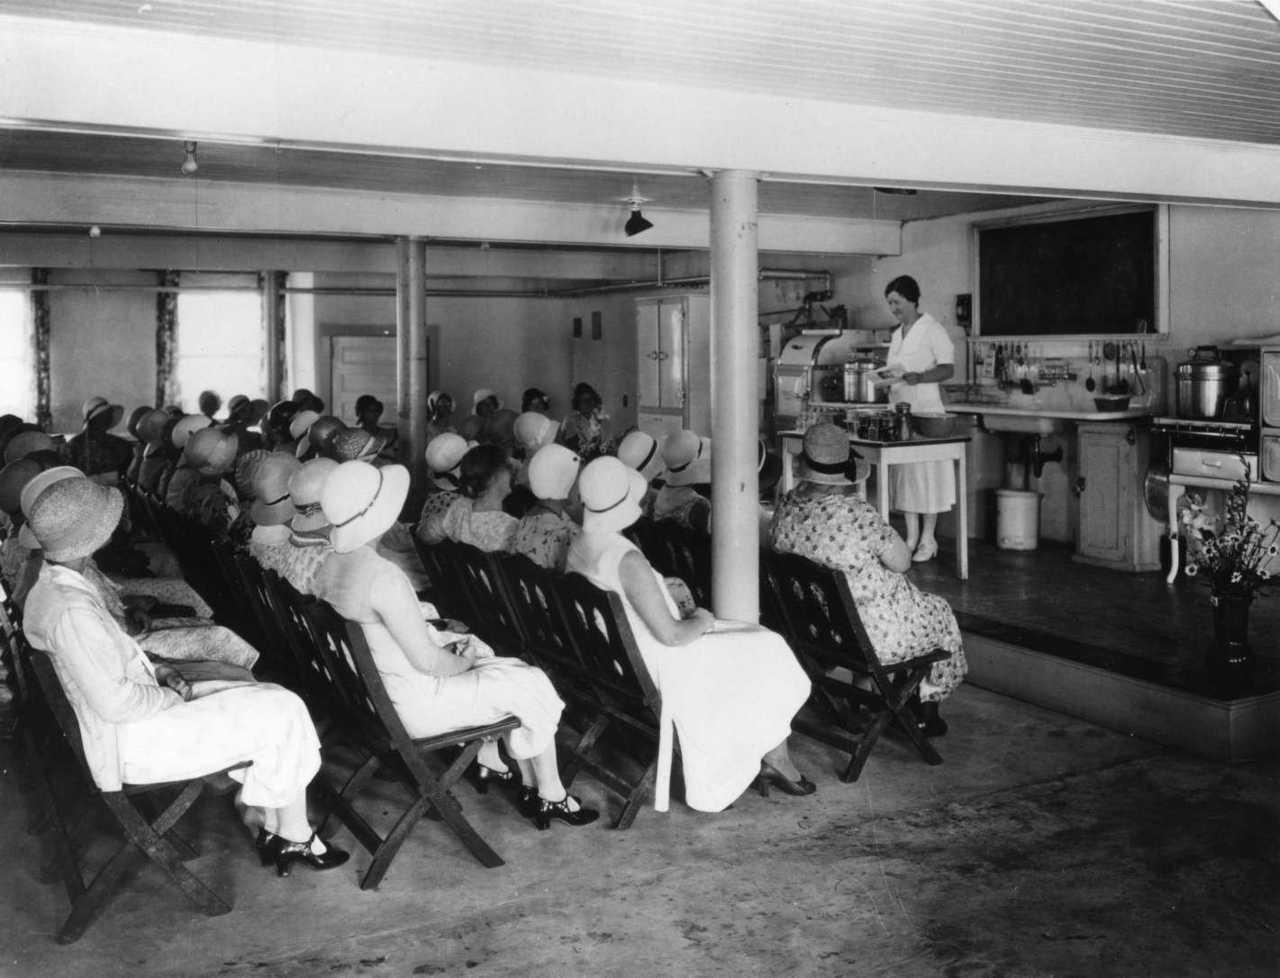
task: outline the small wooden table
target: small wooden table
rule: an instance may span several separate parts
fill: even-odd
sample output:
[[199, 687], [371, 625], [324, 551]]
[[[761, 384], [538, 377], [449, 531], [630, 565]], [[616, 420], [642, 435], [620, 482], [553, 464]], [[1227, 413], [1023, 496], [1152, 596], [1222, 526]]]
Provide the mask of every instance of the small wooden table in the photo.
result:
[[[904, 442], [865, 441], [851, 436], [849, 440], [852, 447], [875, 468], [877, 508], [887, 523], [889, 516], [888, 469], [890, 465], [932, 461], [953, 461], [956, 469], [957, 513], [957, 574], [962, 581], [968, 578], [968, 526], [966, 464], [966, 447], [971, 438], [967, 435], [940, 439], [915, 439]], [[798, 431], [780, 432], [783, 459], [782, 488], [784, 492], [790, 491], [796, 483], [794, 465], [803, 448], [803, 433]]]
[[[1180, 529], [1178, 523], [1178, 504], [1188, 487], [1214, 489], [1228, 492], [1235, 486], [1235, 480], [1178, 474], [1169, 475], [1168, 514], [1168, 535], [1170, 542], [1170, 569], [1166, 579], [1166, 584], [1173, 584], [1180, 569], [1180, 558], [1178, 540]], [[1250, 486], [1250, 494], [1280, 496], [1280, 483], [1259, 482], [1255, 479]]]

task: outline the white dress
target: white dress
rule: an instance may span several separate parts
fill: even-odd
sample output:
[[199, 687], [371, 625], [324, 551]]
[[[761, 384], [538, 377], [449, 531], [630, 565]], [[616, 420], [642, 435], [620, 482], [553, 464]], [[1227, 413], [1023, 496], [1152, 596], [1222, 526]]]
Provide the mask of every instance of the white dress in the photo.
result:
[[[687, 804], [698, 811], [721, 812], [746, 790], [759, 773], [761, 758], [790, 735], [792, 719], [809, 696], [810, 683], [782, 636], [755, 625], [718, 620], [716, 629], [683, 646], [665, 646], [654, 637], [625, 596], [618, 571], [624, 555], [639, 549], [619, 533], [582, 533], [570, 549], [568, 566], [601, 588], [619, 594], [646, 667], [661, 694], [663, 727], [670, 720], [678, 737]], [[657, 807], [661, 808], [663, 784], [659, 778]], [[668, 594], [668, 608], [674, 618], [679, 616]]]
[[[949, 460], [889, 466], [888, 476], [893, 508], [901, 512], [936, 513], [950, 510], [957, 500], [954, 472]], [[904, 339], [901, 325], [892, 334], [887, 363], [901, 365], [905, 372], [924, 372], [938, 365], [954, 363], [954, 346], [944, 327], [928, 314], [924, 314], [912, 326]], [[910, 384], [899, 382], [890, 387], [889, 402], [910, 404], [913, 413], [936, 414], [945, 412], [939, 384], [935, 383]]]

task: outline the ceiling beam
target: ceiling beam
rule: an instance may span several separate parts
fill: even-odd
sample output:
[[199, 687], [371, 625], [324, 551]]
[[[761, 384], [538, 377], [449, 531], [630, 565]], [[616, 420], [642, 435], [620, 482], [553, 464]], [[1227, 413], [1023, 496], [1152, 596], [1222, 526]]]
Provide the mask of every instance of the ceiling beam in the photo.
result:
[[0, 17], [0, 61], [7, 77], [0, 89], [0, 117], [153, 130], [224, 139], [386, 146], [479, 161], [558, 163], [624, 171], [734, 168], [824, 180], [851, 180], [953, 189], [982, 187], [1008, 191], [1261, 206], [1280, 206], [1280, 147], [904, 110], [549, 71], [441, 61], [18, 17]]
[[[317, 235], [416, 235], [442, 239], [654, 249], [709, 248], [709, 218], [706, 212], [646, 210], [655, 227], [632, 239], [622, 232], [629, 213], [625, 206], [558, 204], [488, 198], [443, 197], [201, 180], [197, 178], [156, 179], [0, 170], [0, 223], [27, 225], [120, 226], [203, 232]], [[901, 234], [898, 222], [760, 215], [760, 250], [888, 255], [901, 253]]]

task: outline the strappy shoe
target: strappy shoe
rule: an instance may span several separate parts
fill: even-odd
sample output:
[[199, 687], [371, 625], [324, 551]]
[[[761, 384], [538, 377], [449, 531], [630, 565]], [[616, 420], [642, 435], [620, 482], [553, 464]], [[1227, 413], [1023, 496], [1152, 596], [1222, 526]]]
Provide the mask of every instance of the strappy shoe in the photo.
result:
[[325, 847], [324, 851], [316, 853], [313, 847], [318, 838], [314, 833], [307, 842], [290, 842], [281, 838], [275, 853], [275, 866], [279, 877], [289, 877], [293, 865], [300, 862], [318, 871], [323, 871], [339, 867], [348, 861], [350, 853], [322, 842]]
[[[597, 810], [581, 806], [577, 798], [567, 794], [565, 798], [558, 802], [550, 802], [539, 797], [539, 806], [533, 818], [536, 828], [540, 830], [549, 829], [552, 819], [558, 819], [573, 827], [585, 826], [597, 820], [599, 814]], [[570, 807], [570, 801], [579, 805], [575, 810]]]

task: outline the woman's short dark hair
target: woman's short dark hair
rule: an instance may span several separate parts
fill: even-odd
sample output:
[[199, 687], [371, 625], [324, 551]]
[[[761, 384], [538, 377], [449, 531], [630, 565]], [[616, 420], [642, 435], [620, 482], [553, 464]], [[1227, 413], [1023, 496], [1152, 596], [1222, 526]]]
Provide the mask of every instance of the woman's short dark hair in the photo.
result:
[[460, 491], [466, 496], [473, 499], [482, 494], [500, 470], [506, 466], [506, 454], [497, 445], [483, 444], [471, 448], [463, 457], [459, 465], [458, 479]]
[[601, 406], [602, 400], [598, 392], [589, 384], [584, 382], [576, 385], [574, 389], [571, 402], [573, 409], [581, 413], [585, 413], [582, 406], [584, 402], [588, 404], [587, 411]]
[[903, 275], [894, 278], [885, 288], [884, 293], [886, 297], [891, 293], [895, 292], [911, 303], [918, 304], [921, 294], [920, 286], [912, 276]]

